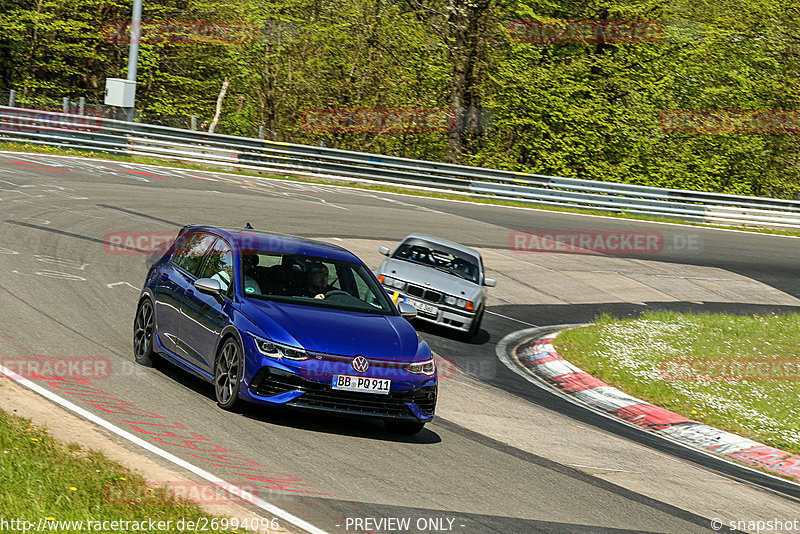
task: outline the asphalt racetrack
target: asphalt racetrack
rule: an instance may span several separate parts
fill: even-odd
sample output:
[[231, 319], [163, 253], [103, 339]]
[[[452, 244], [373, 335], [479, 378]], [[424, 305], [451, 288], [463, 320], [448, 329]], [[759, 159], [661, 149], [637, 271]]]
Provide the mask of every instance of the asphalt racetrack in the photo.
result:
[[[494, 347], [505, 334], [533, 326], [585, 322], [604, 311], [625, 315], [651, 308], [767, 313], [795, 310], [800, 302], [797, 262], [800, 240], [786, 237], [454, 202], [360, 190], [101, 161], [3, 153], [0, 157], [0, 334], [0, 360], [20, 363], [45, 355], [95, 364], [83, 385], [38, 379], [34, 381], [110, 422], [227, 481], [259, 487], [258, 497], [328, 532], [455, 532], [459, 533], [600, 532], [693, 532], [709, 530], [713, 518], [728, 532], [733, 521], [798, 517], [797, 498], [757, 487], [730, 471], [583, 413], [533, 387], [498, 362]], [[257, 229], [300, 235], [340, 244], [358, 254], [372, 269], [380, 264], [379, 244], [391, 246], [413, 231], [435, 234], [482, 250], [489, 277], [497, 278], [478, 339], [469, 344], [441, 329], [417, 324], [420, 333], [447, 364], [440, 367], [440, 401], [436, 420], [415, 437], [389, 434], [380, 423], [257, 408], [233, 415], [217, 408], [210, 386], [168, 365], [153, 370], [132, 364], [132, 321], [150, 255], [115, 245], [131, 237], [140, 251], [190, 222], [239, 227], [249, 222]], [[510, 249], [518, 232], [655, 232], [660, 238], [658, 249], [603, 255], [519, 252]], [[126, 410], [88, 401], [97, 389], [125, 402]], [[408, 519], [406, 530], [386, 530], [385, 518]], [[181, 428], [182, 436], [163, 430]]]

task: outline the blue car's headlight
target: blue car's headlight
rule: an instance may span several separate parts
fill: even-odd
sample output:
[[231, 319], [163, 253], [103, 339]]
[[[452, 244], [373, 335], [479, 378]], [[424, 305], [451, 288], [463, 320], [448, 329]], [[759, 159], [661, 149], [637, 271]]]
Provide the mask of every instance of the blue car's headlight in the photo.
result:
[[423, 374], [429, 376], [433, 376], [436, 371], [436, 367], [435, 362], [433, 358], [419, 362], [408, 363], [405, 367], [406, 370], [414, 374]]
[[285, 358], [293, 360], [304, 360], [308, 359], [308, 355], [305, 349], [293, 347], [275, 342], [248, 332], [253, 339], [257, 349], [262, 355], [277, 359]]

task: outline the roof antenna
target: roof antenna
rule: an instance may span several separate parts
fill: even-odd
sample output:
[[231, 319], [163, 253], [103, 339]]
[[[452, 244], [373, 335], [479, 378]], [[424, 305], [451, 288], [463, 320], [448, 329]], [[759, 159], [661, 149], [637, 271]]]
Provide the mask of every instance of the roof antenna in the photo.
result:
[[249, 222], [247, 222], [245, 228], [245, 229], [250, 230], [254, 229], [253, 228]]

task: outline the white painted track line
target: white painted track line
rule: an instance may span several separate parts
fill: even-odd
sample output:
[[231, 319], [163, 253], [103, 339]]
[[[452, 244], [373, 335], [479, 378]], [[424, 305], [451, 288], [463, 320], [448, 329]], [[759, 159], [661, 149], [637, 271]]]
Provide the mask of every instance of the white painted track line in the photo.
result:
[[0, 364], [0, 373], [29, 389], [68, 410], [157, 455], [170, 462], [183, 468], [231, 493], [238, 496], [268, 513], [284, 520], [299, 528], [312, 534], [327, 534], [325, 530], [320, 529], [284, 510], [263, 500], [236, 486], [168, 452], [161, 449], [82, 408], [24, 377], [23, 377]]

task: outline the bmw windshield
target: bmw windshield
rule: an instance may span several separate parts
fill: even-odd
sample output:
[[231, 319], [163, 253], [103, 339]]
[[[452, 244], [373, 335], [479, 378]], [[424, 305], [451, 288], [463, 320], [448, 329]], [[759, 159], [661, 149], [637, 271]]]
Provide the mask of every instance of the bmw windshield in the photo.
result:
[[366, 266], [360, 263], [299, 254], [249, 250], [242, 253], [241, 259], [242, 275], [242, 294], [248, 298], [385, 315], [397, 315], [394, 307], [383, 289]]
[[475, 262], [475, 258], [467, 256], [449, 248], [426, 242], [418, 239], [414, 239], [405, 242], [398, 247], [392, 257], [398, 259], [433, 267], [439, 270], [477, 284], [480, 279], [480, 271], [478, 266]]

